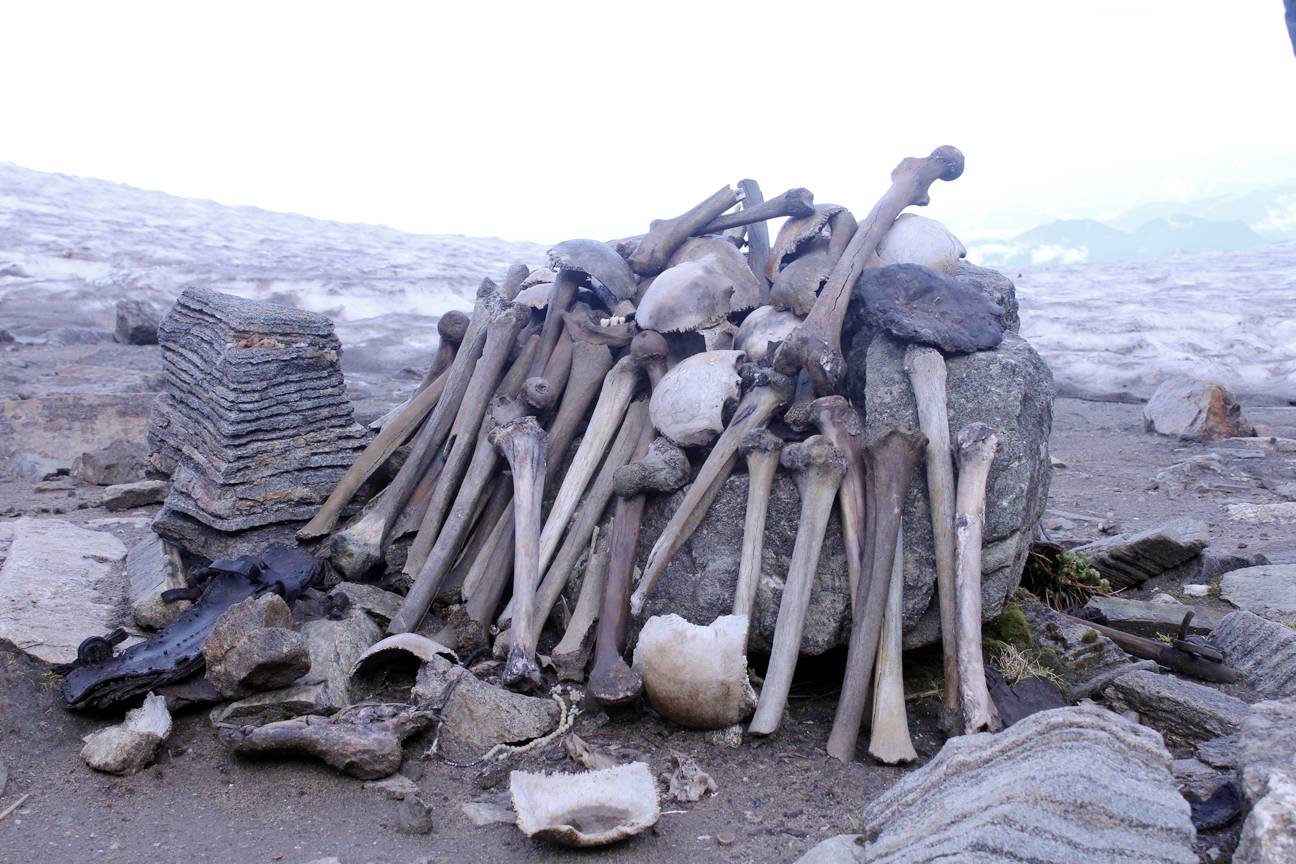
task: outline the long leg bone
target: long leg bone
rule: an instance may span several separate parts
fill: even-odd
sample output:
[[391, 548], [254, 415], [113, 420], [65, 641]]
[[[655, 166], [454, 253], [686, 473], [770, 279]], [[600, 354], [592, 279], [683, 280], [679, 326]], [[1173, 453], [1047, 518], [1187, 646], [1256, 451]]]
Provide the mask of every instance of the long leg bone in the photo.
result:
[[[768, 227], [765, 221], [757, 221], [748, 225], [746, 231], [747, 259], [749, 267], [767, 293], [770, 283], [765, 274], [770, 251]], [[749, 213], [765, 201], [758, 183], [753, 179], [743, 179], [738, 182], [739, 190], [744, 194], [743, 209]]]
[[762, 370], [756, 374], [755, 384], [743, 398], [728, 426], [718, 439], [677, 509], [652, 548], [639, 583], [631, 599], [631, 613], [637, 616], [641, 614], [649, 594], [675, 554], [691, 535], [705, 514], [707, 508], [734, 467], [740, 442], [747, 433], [764, 425], [777, 409], [787, 401], [791, 394], [793, 381], [773, 371]]
[[[631, 493], [618, 498], [614, 512], [611, 539], [611, 560], [596, 632], [595, 653], [586, 692], [605, 704], [621, 704], [638, 698], [642, 691], [642, 679], [623, 659], [627, 633], [628, 618], [626, 611], [645, 498], [642, 490], [634, 487], [626, 488], [623, 481], [620, 492]], [[635, 449], [636, 462], [646, 455], [653, 439], [653, 428], [646, 423]]]
[[533, 649], [529, 650], [522, 635], [530, 632], [534, 595], [538, 577], [539, 534], [546, 470], [545, 433], [533, 417], [522, 417], [498, 427], [490, 433], [491, 442], [500, 449], [509, 463], [513, 475], [515, 512], [514, 569], [515, 625], [503, 676], [504, 683], [510, 687], [539, 686], [541, 680]]
[[986, 730], [997, 731], [1002, 725], [987, 689], [982, 656], [981, 624], [981, 554], [987, 481], [997, 446], [997, 437], [985, 424], [973, 423], [960, 430], [956, 438], [959, 475], [956, 497], [956, 578], [958, 601], [957, 647], [961, 704], [965, 734]]
[[[411, 567], [407, 561], [406, 573], [416, 578], [388, 628], [389, 633], [411, 632], [416, 629], [437, 595], [461, 547], [472, 521], [479, 496], [488, 490], [490, 478], [495, 471], [498, 455], [487, 434], [480, 436], [469, 467], [460, 486], [460, 494], [433, 546], [418, 558], [418, 563]], [[517, 399], [498, 397], [492, 403], [487, 423], [491, 430], [524, 416], [525, 406]], [[409, 557], [414, 558], [413, 545]]]
[[955, 479], [946, 398], [946, 367], [942, 355], [933, 348], [912, 345], [906, 350], [905, 364], [915, 397], [920, 429], [927, 439], [926, 460], [926, 475], [933, 533], [933, 543], [942, 635], [944, 690], [943, 700], [944, 722], [948, 731], [954, 732], [960, 723], [959, 674], [956, 645], [957, 607], [955, 581]]
[[770, 492], [779, 462], [784, 441], [766, 429], [760, 428], [748, 433], [740, 442], [740, 450], [745, 454], [748, 473], [748, 492], [741, 557], [733, 610], [734, 615], [743, 616], [750, 622], [762, 568], [765, 529]]
[[962, 154], [955, 147], [942, 146], [924, 158], [905, 158], [892, 173], [892, 185], [860, 224], [838, 260], [806, 320], [783, 344], [776, 355], [775, 368], [788, 376], [802, 369], [808, 374], [819, 396], [841, 391], [845, 371], [840, 342], [842, 325], [853, 287], [882, 239], [902, 210], [911, 204], [921, 206], [929, 202], [928, 188], [936, 179], [953, 180], [962, 174], [964, 163]]
[[[369, 428], [381, 431], [403, 413], [417, 396], [442, 377], [452, 363], [456, 352], [465, 335], [469, 322], [468, 315], [458, 310], [453, 310], [442, 315], [437, 324], [439, 339], [438, 349], [425, 376], [411, 397], [393, 408], [381, 417], [369, 424]], [[427, 406], [430, 411], [432, 402]]]
[[[467, 596], [467, 601], [454, 617], [453, 626], [460, 647], [478, 644], [483, 638], [506, 587], [513, 554], [513, 539], [508, 529], [514, 521], [513, 507], [510, 503], [501, 514], [487, 542], [488, 554], [482, 556], [469, 572], [465, 582], [475, 583], [475, 590]], [[581, 339], [574, 333], [571, 373], [557, 412], [547, 429], [546, 454], [548, 461], [558, 464], [569, 446], [584, 416], [612, 365], [611, 351], [607, 345]]]
[[[494, 448], [484, 439], [494, 424], [483, 425], [475, 405], [469, 408], [466, 402], [452, 430], [452, 445], [419, 524], [418, 533], [409, 549], [403, 571], [407, 576], [418, 577], [434, 543], [439, 542], [444, 534], [442, 522], [457, 509], [461, 515], [475, 513], [477, 504], [497, 463]], [[533, 334], [525, 340], [495, 392], [496, 397], [515, 402], [538, 347], [539, 337]], [[447, 541], [457, 546], [462, 540], [462, 535]], [[466, 531], [467, 527], [462, 518], [456, 528]], [[511, 416], [496, 421], [506, 422]], [[454, 507], [449, 504], [453, 495]], [[465, 461], [469, 474], [465, 475]]]
[[869, 753], [876, 759], [887, 764], [914, 761], [917, 757], [908, 728], [902, 665], [903, 570], [903, 529], [897, 536], [896, 547], [883, 619], [876, 665]]
[[589, 554], [579, 596], [563, 636], [553, 649], [550, 656], [561, 680], [583, 681], [592, 643], [592, 630], [602, 604], [610, 562], [610, 554], [605, 536], [601, 536]]
[[[540, 539], [540, 567], [547, 567], [586, 487], [621, 423], [638, 382], [638, 371], [631, 357], [625, 356], [617, 363], [606, 377], [592, 416], [552, 505]], [[554, 454], [557, 460], [563, 454]]]
[[847, 460], [847, 472], [839, 490], [838, 496], [853, 615], [859, 612], [858, 597], [863, 588], [863, 545], [865, 510], [865, 492], [863, 452], [864, 446], [864, 428], [858, 413], [843, 396], [835, 395], [821, 398], [789, 410], [785, 419], [796, 429], [811, 423], [841, 451]]
[[861, 614], [854, 617], [848, 650], [847, 665], [827, 749], [828, 754], [844, 762], [852, 761], [869, 692], [880, 637], [881, 621], [886, 602], [906, 494], [913, 472], [926, 444], [925, 439], [920, 433], [886, 429], [867, 444], [865, 451], [868, 533], [866, 537], [865, 582], [867, 590], [860, 604]]
[[754, 735], [768, 735], [776, 731], [781, 721], [799, 653], [805, 617], [830, 512], [846, 469], [845, 456], [824, 436], [812, 436], [804, 442], [787, 446], [782, 453], [783, 466], [795, 473], [801, 500], [800, 521], [781, 601], [765, 680], [749, 730]]
[[457, 415], [487, 340], [488, 324], [512, 308], [511, 302], [502, 297], [494, 283], [486, 278], [479, 289], [469, 328], [450, 368], [444, 392], [412, 443], [410, 456], [385, 491], [383, 503], [334, 536], [332, 542], [332, 556], [335, 566], [349, 577], [357, 577], [375, 565], [381, 559], [389, 532], [413, 491], [440, 449]]
[[725, 186], [680, 216], [664, 220], [655, 220], [651, 223], [649, 232], [640, 240], [636, 249], [628, 258], [631, 269], [641, 275], [648, 276], [660, 273], [666, 266], [672, 254], [688, 237], [714, 222], [721, 214], [738, 204], [741, 197], [730, 187]]

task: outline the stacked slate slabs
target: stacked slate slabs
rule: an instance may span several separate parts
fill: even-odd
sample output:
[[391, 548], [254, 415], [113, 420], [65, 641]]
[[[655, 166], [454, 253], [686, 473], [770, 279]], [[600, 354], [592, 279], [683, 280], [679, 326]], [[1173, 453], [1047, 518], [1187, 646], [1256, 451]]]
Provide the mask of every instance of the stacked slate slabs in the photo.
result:
[[164, 511], [180, 514], [218, 531], [230, 532], [311, 518], [367, 442], [367, 431], [355, 422], [339, 364], [341, 348], [330, 319], [318, 314], [193, 287], [184, 290], [158, 329], [166, 388], [155, 404], [148, 429], [154, 465], [172, 474], [172, 485]]

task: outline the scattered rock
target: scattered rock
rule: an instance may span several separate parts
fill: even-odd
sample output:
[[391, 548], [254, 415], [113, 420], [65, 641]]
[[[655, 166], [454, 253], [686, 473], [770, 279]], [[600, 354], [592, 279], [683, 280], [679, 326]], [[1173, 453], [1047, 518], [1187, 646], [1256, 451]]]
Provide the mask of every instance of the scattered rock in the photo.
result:
[[1236, 864], [1288, 864], [1296, 859], [1296, 776], [1286, 775], [1271, 782], [1270, 791], [1254, 807], [1244, 823], [1238, 845], [1232, 860]]
[[310, 518], [363, 447], [367, 432], [354, 421], [338, 361], [341, 349], [329, 318], [312, 312], [240, 298], [192, 286], [183, 291], [158, 329], [166, 388], [150, 418], [149, 439], [155, 465], [173, 477], [167, 507], [222, 532], [235, 532], [270, 524]]
[[609, 755], [592, 747], [585, 741], [573, 732], [566, 735], [563, 740], [563, 748], [569, 758], [587, 770], [599, 770], [616, 767], [617, 761]]
[[245, 599], [227, 609], [217, 621], [203, 647], [207, 680], [224, 696], [234, 698], [261, 691], [284, 687], [301, 677], [311, 668], [311, 655], [305, 639], [293, 630], [294, 622], [288, 604], [275, 593]]
[[724, 728], [710, 731], [705, 734], [704, 738], [708, 744], [719, 747], [723, 747], [732, 749], [741, 747], [743, 740], [743, 724], [735, 724]]
[[142, 441], [145, 436], [153, 393], [133, 393], [116, 395], [78, 394], [56, 395], [24, 399], [0, 399], [0, 427], [7, 433], [0, 436], [0, 467], [30, 481], [38, 480], [49, 474], [69, 471], [75, 459], [84, 453], [97, 451], [117, 440]]
[[1209, 545], [1197, 556], [1177, 567], [1170, 568], [1161, 577], [1166, 584], [1204, 584], [1216, 579], [1229, 572], [1243, 568], [1270, 563], [1264, 554], [1241, 555]]
[[1296, 623], [1296, 564], [1250, 567], [1230, 572], [1223, 577], [1220, 584], [1220, 596], [1231, 605], [1283, 624]]
[[1170, 757], [1157, 733], [1094, 706], [1062, 708], [1033, 715], [1000, 734], [983, 733], [951, 738], [929, 763], [907, 775], [864, 808], [862, 836], [844, 835], [820, 846], [801, 859], [801, 863], [862, 862], [1016, 861], [1037, 864], [1144, 862], [1197, 863], [1189, 805], [1178, 793], [1170, 769]]
[[126, 569], [133, 620], [140, 627], [157, 630], [166, 627], [183, 611], [192, 604], [188, 600], [162, 601], [162, 592], [186, 587], [184, 569], [178, 550], [150, 531], [144, 539], [132, 546], [126, 557]]
[[1217, 737], [1200, 742], [1196, 745], [1197, 758], [1204, 763], [1218, 769], [1231, 769], [1237, 765], [1240, 733], [1231, 734]]
[[677, 752], [671, 752], [671, 761], [673, 770], [669, 778], [668, 793], [673, 800], [684, 803], [693, 803], [717, 792], [718, 787], [714, 779], [707, 773], [691, 758]]
[[1246, 684], [1256, 693], [1267, 698], [1296, 697], [1296, 632], [1288, 626], [1266, 619], [1246, 610], [1228, 614], [1210, 637], [1223, 653], [1226, 664], [1240, 671]]
[[719, 846], [732, 846], [736, 841], [736, 836], [730, 832], [721, 832], [716, 835], [716, 841]]
[[1239, 736], [1238, 771], [1241, 789], [1248, 802], [1253, 803], [1268, 793], [1274, 779], [1283, 776], [1296, 779], [1296, 700], [1286, 699], [1255, 703], [1242, 725]]
[[1240, 522], [1257, 525], [1289, 525], [1296, 521], [1296, 501], [1285, 501], [1277, 503], [1265, 504], [1243, 503], [1227, 505], [1226, 509], [1230, 519]]
[[218, 709], [213, 714], [213, 723], [248, 723], [257, 725], [302, 715], [330, 715], [355, 701], [349, 676], [362, 653], [381, 638], [381, 631], [369, 616], [359, 610], [353, 610], [341, 620], [321, 619], [302, 623], [298, 632], [305, 638], [310, 654], [310, 670], [296, 682], [284, 688], [257, 693]]
[[986, 676], [991, 698], [1005, 727], [1011, 726], [1028, 716], [1043, 711], [1065, 706], [1067, 702], [1057, 685], [1051, 680], [1038, 676], [1029, 676], [1011, 685], [1007, 679], [994, 668], [986, 667]]
[[410, 835], [421, 835], [430, 833], [433, 829], [433, 820], [430, 810], [416, 793], [404, 796], [398, 809], [398, 820], [397, 829], [400, 833]]
[[167, 481], [157, 480], [144, 480], [131, 483], [110, 486], [105, 489], [99, 502], [101, 506], [111, 511], [119, 511], [161, 503], [166, 499], [169, 487]]
[[333, 593], [342, 592], [354, 607], [360, 608], [371, 616], [379, 626], [385, 628], [399, 609], [403, 599], [399, 594], [385, 590], [374, 585], [350, 581], [343, 581], [333, 588]]
[[1204, 521], [1192, 519], [1180, 519], [1136, 533], [1118, 535], [1078, 547], [1072, 551], [1087, 556], [1092, 566], [1117, 589], [1136, 586], [1169, 570], [1182, 565], [1200, 554], [1209, 542], [1209, 528]]
[[485, 801], [477, 802], [467, 802], [461, 805], [461, 812], [477, 827], [485, 827], [493, 825], [514, 825], [517, 817], [511, 808], [496, 803]]
[[[560, 711], [554, 700], [522, 695], [486, 684], [466, 669], [443, 657], [433, 656], [420, 670], [412, 695], [418, 704], [443, 705], [439, 744], [439, 752], [452, 760], [464, 762], [476, 759], [496, 744], [525, 742], [548, 734], [559, 721]], [[447, 690], [453, 683], [454, 687], [447, 700]]]
[[1170, 742], [1192, 743], [1238, 731], [1247, 713], [1246, 703], [1215, 689], [1168, 674], [1161, 674], [1148, 670], [1136, 670], [1116, 679], [1104, 695], [1117, 710], [1135, 710], [1144, 723], [1162, 732]]
[[1200, 380], [1183, 378], [1167, 380], [1158, 387], [1144, 408], [1145, 429], [1150, 432], [1189, 439], [1217, 441], [1232, 437], [1252, 436], [1253, 428], [1243, 414], [1240, 406], [1231, 392], [1220, 385]]
[[1236, 787], [1230, 780], [1218, 778], [1209, 791], [1184, 790], [1183, 793], [1191, 808], [1191, 816], [1194, 826], [1200, 831], [1216, 830], [1234, 821], [1243, 811], [1243, 803]]
[[171, 733], [172, 723], [164, 698], [150, 692], [140, 707], [127, 712], [123, 723], [103, 729], [85, 736], [81, 755], [88, 765], [98, 771], [121, 775], [135, 774], [152, 763], [160, 746]]
[[52, 664], [72, 663], [76, 658], [78, 644], [89, 636], [103, 636], [121, 624], [120, 615], [128, 593], [121, 563], [127, 555], [124, 544], [110, 533], [87, 530], [62, 520], [21, 518], [8, 524], [13, 538], [0, 574], [0, 638], [37, 660]]
[[1061, 614], [1030, 597], [1022, 597], [1021, 605], [1031, 631], [1032, 640], [1041, 650], [1041, 660], [1049, 665], [1059, 676], [1065, 694], [1071, 702], [1076, 702], [1100, 691], [1116, 678], [1136, 668], [1156, 668], [1150, 660], [1138, 665], [1108, 638], [1073, 618]]
[[102, 448], [81, 454], [73, 461], [71, 470], [72, 476], [84, 483], [102, 486], [113, 486], [145, 480], [146, 462], [142, 449], [126, 441], [119, 439]]
[[152, 305], [144, 301], [123, 299], [117, 302], [116, 307], [114, 339], [119, 343], [129, 345], [152, 345], [158, 343], [158, 329], [160, 322], [158, 313]]
[[1184, 615], [1189, 611], [1195, 613], [1189, 625], [1189, 633], [1206, 635], [1219, 624], [1223, 616], [1214, 610], [1186, 606], [1175, 603], [1163, 603], [1135, 600], [1112, 596], [1093, 596], [1086, 602], [1084, 609], [1097, 616], [1090, 619], [1124, 631], [1148, 637], [1177, 634]]

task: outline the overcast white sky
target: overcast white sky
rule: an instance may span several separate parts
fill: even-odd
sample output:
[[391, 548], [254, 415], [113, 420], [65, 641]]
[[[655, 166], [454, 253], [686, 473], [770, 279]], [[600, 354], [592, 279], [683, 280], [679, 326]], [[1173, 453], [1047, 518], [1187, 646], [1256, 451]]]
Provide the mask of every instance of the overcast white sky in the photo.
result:
[[1069, 2], [677, 2], [305, 3], [9, 3], [0, 12], [1, 158], [31, 168], [104, 178], [178, 194], [423, 232], [488, 235], [548, 242], [575, 236], [612, 237], [641, 232], [651, 217], [674, 215], [725, 183], [750, 175], [771, 195], [791, 186], [808, 186], [817, 198], [868, 211], [898, 159], [948, 142], [964, 149], [968, 167], [962, 180], [933, 189], [931, 213], [965, 235], [990, 226], [1022, 226], [1059, 216], [1102, 216], [1153, 199], [1204, 195], [1296, 178], [1296, 59], [1284, 28], [1282, 0], [1140, 0]]

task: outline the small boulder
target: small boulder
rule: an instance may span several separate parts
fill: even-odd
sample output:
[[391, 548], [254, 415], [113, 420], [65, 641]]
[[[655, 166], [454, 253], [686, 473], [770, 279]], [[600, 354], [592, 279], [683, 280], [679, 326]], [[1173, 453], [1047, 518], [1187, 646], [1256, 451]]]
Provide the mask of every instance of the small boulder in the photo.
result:
[[305, 639], [293, 630], [293, 619], [286, 602], [274, 593], [241, 601], [228, 609], [216, 623], [203, 648], [207, 680], [223, 695], [231, 698], [286, 686], [310, 671], [311, 655]]
[[160, 317], [156, 309], [145, 301], [124, 299], [117, 302], [114, 338], [118, 343], [130, 345], [152, 345], [158, 343], [158, 329], [160, 322]]
[[71, 472], [74, 477], [84, 483], [101, 486], [111, 486], [143, 481], [146, 476], [146, 456], [142, 450], [121, 439], [117, 439], [105, 447], [83, 453], [73, 461]]
[[1231, 605], [1254, 613], [1262, 617], [1287, 625], [1296, 622], [1296, 564], [1251, 567], [1235, 570], [1222, 576], [1220, 587], [1220, 596]]
[[162, 629], [174, 621], [175, 617], [192, 604], [186, 600], [163, 601], [162, 594], [168, 590], [183, 588], [187, 585], [179, 551], [151, 531], [144, 539], [131, 547], [126, 557], [126, 573], [129, 581], [130, 601], [133, 619], [138, 626], [148, 629]]
[[1144, 408], [1145, 429], [1149, 432], [1189, 439], [1217, 441], [1232, 437], [1245, 437], [1253, 435], [1254, 430], [1243, 414], [1241, 408], [1233, 394], [1221, 385], [1201, 380], [1183, 378], [1167, 380], [1158, 387]]
[[1179, 519], [1141, 531], [1123, 534], [1082, 545], [1073, 550], [1077, 554], [1084, 554], [1092, 566], [1116, 589], [1136, 586], [1196, 558], [1209, 543], [1209, 527], [1204, 521], [1193, 519]]
[[111, 511], [119, 511], [163, 503], [166, 499], [169, 485], [166, 481], [156, 480], [145, 480], [131, 483], [110, 486], [105, 489], [99, 505]]
[[1256, 803], [1243, 825], [1237, 848], [1231, 860], [1236, 864], [1289, 864], [1296, 859], [1296, 776], [1286, 775], [1272, 782], [1269, 793]]
[[1211, 640], [1224, 653], [1224, 662], [1242, 674], [1244, 683], [1258, 695], [1268, 698], [1296, 697], [1296, 631], [1285, 625], [1266, 619], [1247, 611], [1239, 611], [1228, 614], [1211, 635]]
[[1161, 674], [1145, 669], [1131, 672], [1116, 679], [1105, 693], [1109, 703], [1115, 710], [1132, 710], [1138, 713], [1143, 723], [1160, 731], [1168, 741], [1189, 744], [1236, 732], [1249, 712], [1246, 703], [1221, 691], [1168, 674]]
[[410, 835], [421, 835], [430, 833], [434, 827], [431, 812], [427, 805], [415, 794], [404, 796], [398, 808], [398, 818], [397, 829], [400, 833]]
[[81, 756], [91, 768], [103, 772], [121, 775], [135, 774], [153, 762], [158, 749], [171, 732], [172, 722], [163, 697], [150, 692], [140, 707], [127, 712], [123, 723], [103, 729], [85, 736]]
[[1254, 803], [1267, 794], [1273, 780], [1278, 777], [1287, 776], [1296, 779], [1296, 700], [1288, 699], [1255, 703], [1240, 730], [1237, 764], [1241, 788], [1248, 802]]

